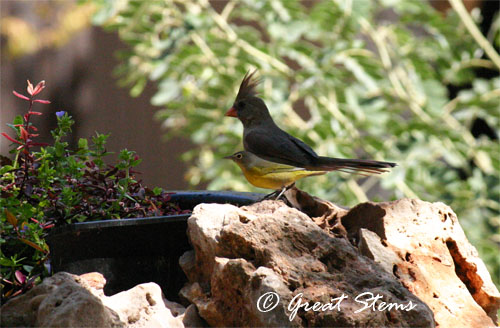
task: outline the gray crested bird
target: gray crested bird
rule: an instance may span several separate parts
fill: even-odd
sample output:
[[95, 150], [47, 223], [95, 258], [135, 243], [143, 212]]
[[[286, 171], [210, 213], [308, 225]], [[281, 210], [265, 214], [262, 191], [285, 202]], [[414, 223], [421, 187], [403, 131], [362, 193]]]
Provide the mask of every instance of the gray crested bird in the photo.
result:
[[320, 156], [308, 145], [284, 131], [275, 124], [264, 101], [257, 96], [256, 88], [259, 82], [254, 76], [256, 71], [246, 74], [242, 81], [237, 95], [233, 105], [224, 116], [237, 117], [242, 123], [244, 128], [243, 135], [243, 143], [245, 150], [254, 154], [259, 157], [268, 161], [289, 165], [312, 171], [341, 171], [350, 173], [369, 174], [380, 174], [395, 166], [395, 163], [360, 159], [345, 159]]

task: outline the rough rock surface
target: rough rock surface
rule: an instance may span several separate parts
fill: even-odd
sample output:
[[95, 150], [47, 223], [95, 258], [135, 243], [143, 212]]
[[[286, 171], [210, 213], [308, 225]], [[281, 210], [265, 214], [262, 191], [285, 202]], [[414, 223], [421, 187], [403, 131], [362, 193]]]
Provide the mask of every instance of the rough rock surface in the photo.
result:
[[180, 305], [163, 299], [160, 287], [153, 283], [141, 284], [131, 289], [109, 297], [105, 296], [103, 290], [105, 283], [104, 277], [98, 273], [90, 273], [79, 276], [61, 272], [47, 278], [40, 284], [25, 294], [15, 298], [5, 304], [1, 309], [1, 326], [6, 327], [150, 327], [178, 327], [201, 326], [205, 325], [192, 305], [186, 309]]
[[90, 292], [91, 287], [84, 280], [77, 276], [66, 273], [59, 273], [47, 278], [43, 282], [26, 293], [11, 300], [1, 307], [1, 327], [73, 327], [77, 326], [84, 327], [118, 327], [122, 326], [117, 314], [108, 308], [104, 307], [100, 299]]
[[496, 313], [500, 306], [500, 294], [492, 282], [483, 262], [478, 256], [476, 249], [469, 243], [452, 209], [442, 203], [432, 203], [411, 199], [403, 199], [398, 201], [383, 203], [363, 203], [350, 210], [341, 220], [348, 232], [350, 238], [354, 239], [362, 253], [378, 262], [386, 271], [393, 274], [409, 290], [423, 301], [433, 310], [436, 323], [444, 327], [493, 327], [497, 321]]
[[[181, 296], [195, 304], [201, 317], [214, 326], [329, 326], [354, 327], [395, 326], [434, 327], [433, 314], [429, 307], [406, 289], [391, 272], [387, 272], [378, 264], [363, 255], [344, 237], [337, 237], [321, 228], [304, 213], [275, 201], [265, 201], [246, 207], [238, 208], [232, 205], [202, 204], [197, 206], [188, 221], [188, 231], [194, 250], [182, 256], [180, 262], [190, 281], [181, 291]], [[364, 305], [373, 305], [368, 295], [382, 296], [373, 307], [363, 310]], [[273, 308], [275, 298], [260, 298], [270, 292], [276, 293], [280, 299]], [[307, 311], [303, 306], [294, 311], [299, 303], [309, 302], [310, 307], [319, 302], [314, 308]], [[382, 302], [395, 303], [390, 309]], [[331, 212], [335, 208], [326, 206]], [[344, 229], [337, 226], [339, 233]]]

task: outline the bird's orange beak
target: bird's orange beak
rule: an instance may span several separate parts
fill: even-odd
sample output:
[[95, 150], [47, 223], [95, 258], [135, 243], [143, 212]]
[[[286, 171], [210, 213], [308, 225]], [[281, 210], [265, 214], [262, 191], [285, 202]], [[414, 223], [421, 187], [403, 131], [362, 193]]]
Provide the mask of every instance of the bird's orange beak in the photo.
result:
[[225, 116], [233, 117], [237, 117], [237, 113], [235, 108], [233, 107], [235, 106], [231, 107], [226, 113]]

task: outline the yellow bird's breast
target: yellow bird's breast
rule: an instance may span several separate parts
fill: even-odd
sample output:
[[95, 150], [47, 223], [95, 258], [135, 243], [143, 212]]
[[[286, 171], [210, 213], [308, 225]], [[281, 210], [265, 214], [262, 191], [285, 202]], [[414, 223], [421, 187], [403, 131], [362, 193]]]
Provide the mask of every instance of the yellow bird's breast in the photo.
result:
[[257, 187], [269, 189], [281, 189], [304, 177], [314, 175], [318, 175], [326, 173], [322, 171], [292, 170], [279, 170], [273, 171], [268, 169], [264, 170], [260, 168], [255, 167], [247, 168], [240, 166], [247, 180], [253, 185]]

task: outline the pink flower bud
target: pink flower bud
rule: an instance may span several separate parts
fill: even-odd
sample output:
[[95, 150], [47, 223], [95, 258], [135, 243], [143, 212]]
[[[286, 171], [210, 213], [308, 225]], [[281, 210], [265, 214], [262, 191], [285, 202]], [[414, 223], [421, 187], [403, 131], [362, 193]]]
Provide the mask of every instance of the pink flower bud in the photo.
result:
[[41, 92], [45, 87], [45, 81], [43, 80], [39, 82], [36, 86], [34, 90], [32, 95], [34, 96]]
[[28, 94], [29, 94], [33, 96], [33, 92], [34, 92], [33, 86], [29, 80], [27, 80], [28, 86], [27, 85], [27, 90]]

